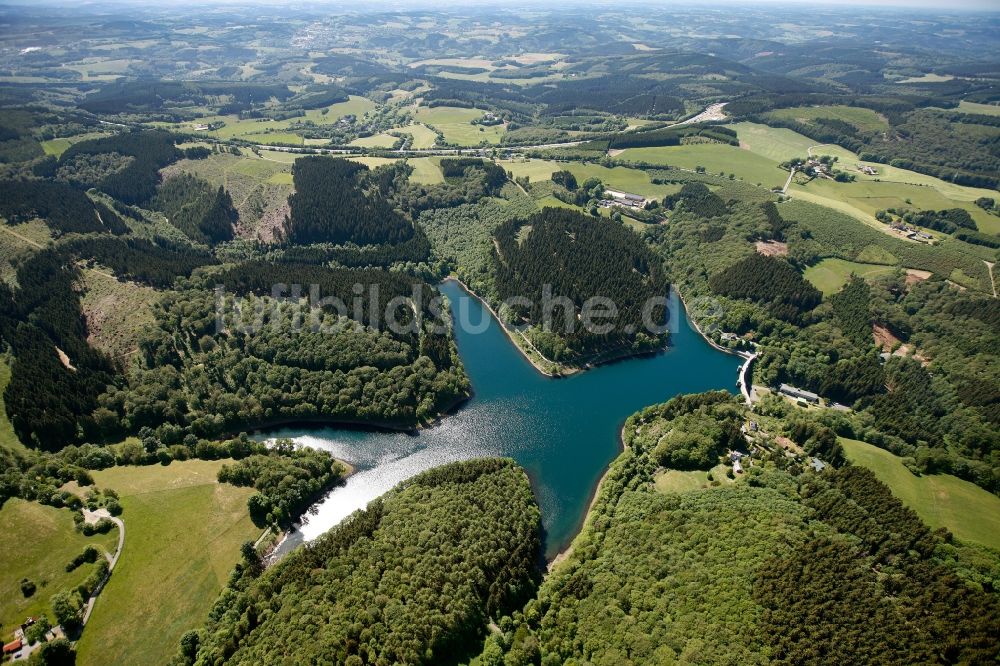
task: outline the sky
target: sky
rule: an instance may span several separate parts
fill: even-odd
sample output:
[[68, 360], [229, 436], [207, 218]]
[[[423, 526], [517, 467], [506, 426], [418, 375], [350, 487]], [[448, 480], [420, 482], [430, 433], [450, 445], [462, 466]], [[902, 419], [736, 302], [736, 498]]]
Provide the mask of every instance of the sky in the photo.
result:
[[717, 0], [626, 0], [619, 2], [612, 0], [365, 0], [361, 6], [347, 0], [196, 0], [107, 0], [5, 0], [0, 0], [0, 6], [33, 4], [97, 6], [106, 5], [136, 5], [140, 6], [187, 5], [260, 5], [311, 6], [324, 5], [352, 10], [360, 8], [370, 10], [408, 8], [420, 8], [425, 9], [482, 6], [531, 6], [551, 7], [559, 5], [580, 6], [593, 5], [597, 6], [650, 4], [660, 7], [702, 5], [721, 5], [755, 7], [762, 5], [789, 5], [799, 9], [809, 6], [828, 8], [844, 7], [849, 9], [861, 7], [876, 8], [918, 8], [946, 13], [958, 10], [1000, 11], [1000, 0]]

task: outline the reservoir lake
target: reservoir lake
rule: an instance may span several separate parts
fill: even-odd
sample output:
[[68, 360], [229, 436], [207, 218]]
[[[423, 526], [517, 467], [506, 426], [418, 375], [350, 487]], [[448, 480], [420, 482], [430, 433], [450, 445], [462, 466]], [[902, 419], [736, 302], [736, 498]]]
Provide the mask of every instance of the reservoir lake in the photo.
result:
[[670, 300], [671, 334], [669, 348], [660, 354], [618, 361], [557, 380], [540, 374], [521, 354], [483, 303], [453, 280], [439, 286], [450, 301], [457, 345], [474, 392], [472, 399], [434, 425], [412, 433], [315, 426], [301, 426], [273, 429], [257, 435], [263, 439], [287, 437], [299, 444], [327, 450], [356, 467], [354, 474], [314, 505], [301, 526], [290, 533], [277, 549], [278, 556], [317, 537], [402, 481], [432, 467], [454, 461], [485, 456], [500, 456], [514, 458], [528, 473], [542, 514], [545, 554], [549, 560], [566, 547], [578, 531], [598, 481], [620, 450], [620, 428], [630, 414], [679, 394], [721, 389], [735, 392], [738, 370], [744, 359], [712, 348], [690, 323], [683, 307], [673, 293]]

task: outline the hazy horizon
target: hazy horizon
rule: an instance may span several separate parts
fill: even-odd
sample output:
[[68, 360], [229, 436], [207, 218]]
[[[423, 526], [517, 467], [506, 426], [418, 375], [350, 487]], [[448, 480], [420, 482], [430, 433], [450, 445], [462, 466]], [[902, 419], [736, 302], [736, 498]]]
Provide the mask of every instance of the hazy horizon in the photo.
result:
[[[918, 9], [945, 14], [956, 11], [983, 11], [1000, 13], [1000, 3], [996, 0], [954, 0], [948, 3], [937, 0], [810, 0], [795, 2], [788, 0], [680, 0], [668, 2], [659, 2], [655, 0], [629, 0], [624, 3], [601, 0], [556, 0], [491, 0], [481, 3], [475, 3], [468, 0], [371, 0], [362, 8], [342, 0], [317, 0], [310, 2], [299, 0], [182, 0], [169, 3], [169, 7], [190, 6], [280, 6], [284, 8], [314, 9], [320, 6], [341, 9], [353, 13], [423, 9], [465, 9], [537, 6], [548, 8], [560, 6], [592, 7], [613, 6], [617, 7], [650, 5], [665, 9], [672, 7], [690, 7], [694, 5], [728, 6], [760, 9], [760, 5], [785, 6], [801, 9], [805, 6], [827, 9]], [[163, 8], [163, 3], [153, 0], [104, 0], [84, 2], [75, 2], [71, 0], [0, 0], [0, 6], [71, 6], [82, 9], [95, 9], [103, 6]]]

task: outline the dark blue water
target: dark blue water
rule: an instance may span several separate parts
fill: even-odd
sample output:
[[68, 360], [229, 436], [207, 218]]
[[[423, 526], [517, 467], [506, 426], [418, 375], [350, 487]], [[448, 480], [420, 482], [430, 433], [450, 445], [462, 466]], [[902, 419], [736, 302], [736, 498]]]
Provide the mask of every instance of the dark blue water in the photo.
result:
[[486, 308], [454, 281], [440, 287], [451, 302], [458, 347], [476, 395], [457, 412], [417, 434], [374, 432], [336, 428], [292, 428], [270, 431], [267, 437], [290, 437], [302, 444], [323, 448], [356, 466], [358, 472], [314, 507], [315, 512], [280, 548], [284, 552], [303, 540], [312, 540], [401, 481], [431, 467], [452, 461], [482, 456], [507, 456], [515, 459], [528, 471], [541, 509], [546, 533], [546, 555], [551, 557], [568, 544], [580, 526], [594, 488], [611, 460], [620, 452], [619, 431], [625, 419], [634, 412], [678, 394], [717, 389], [735, 390], [740, 358], [714, 349], [689, 325], [682, 307], [672, 298], [670, 315], [677, 318], [672, 327], [670, 348], [665, 353], [602, 366], [568, 378], [552, 379], [539, 374], [514, 346]]

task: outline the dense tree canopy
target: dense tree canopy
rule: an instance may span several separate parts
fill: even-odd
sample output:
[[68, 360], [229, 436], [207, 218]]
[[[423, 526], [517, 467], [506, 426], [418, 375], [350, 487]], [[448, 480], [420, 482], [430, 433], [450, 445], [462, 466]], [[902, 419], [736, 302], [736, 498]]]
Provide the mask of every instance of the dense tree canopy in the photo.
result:
[[745, 298], [765, 305], [775, 316], [788, 321], [797, 321], [820, 302], [822, 293], [803, 279], [801, 273], [783, 259], [757, 254], [752, 254], [710, 278], [709, 285], [715, 293], [735, 298]]
[[256, 579], [250, 567], [238, 572], [213, 609], [194, 660], [182, 658], [182, 663], [262, 664], [285, 660], [304, 663], [387, 664], [456, 664], [478, 648], [488, 620], [514, 610], [532, 594], [539, 578], [539, 514], [525, 473], [510, 460], [486, 459], [445, 465], [411, 479], [308, 546], [297, 550]]
[[363, 185], [369, 170], [362, 164], [342, 159], [317, 156], [309, 156], [297, 160], [293, 169], [295, 192], [289, 199], [291, 212], [287, 222], [286, 238], [294, 243], [328, 242], [338, 244], [350, 242], [360, 245], [400, 243], [410, 238], [414, 232], [412, 223], [394, 209], [382, 192], [366, 194]]
[[[653, 335], [645, 325], [658, 326], [665, 322], [665, 306], [649, 299], [666, 296], [667, 282], [660, 261], [634, 232], [619, 223], [587, 217], [573, 210], [546, 208], [528, 220], [514, 220], [499, 227], [495, 233], [494, 263], [497, 294], [501, 300], [520, 296], [530, 300], [530, 305], [514, 305], [512, 309], [516, 317], [536, 326], [547, 327], [565, 343], [555, 346], [556, 354], [568, 359], [577, 354], [610, 347], [631, 345], [637, 341], [651, 341]], [[604, 297], [614, 304], [616, 311], [592, 321], [607, 328], [607, 332], [588, 331], [578, 322], [586, 302], [593, 297]], [[553, 298], [568, 299], [569, 307], [546, 307], [546, 294]]]

